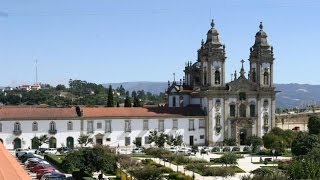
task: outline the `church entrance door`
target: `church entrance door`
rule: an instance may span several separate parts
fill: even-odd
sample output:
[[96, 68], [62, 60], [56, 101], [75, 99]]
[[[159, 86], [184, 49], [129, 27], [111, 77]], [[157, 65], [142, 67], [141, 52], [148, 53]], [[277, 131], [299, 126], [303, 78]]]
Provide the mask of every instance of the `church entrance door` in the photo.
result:
[[241, 129], [240, 132], [240, 145], [245, 145], [247, 136], [247, 130], [245, 129]]
[[189, 145], [192, 146], [194, 145], [194, 138], [195, 137], [191, 136], [189, 138]]

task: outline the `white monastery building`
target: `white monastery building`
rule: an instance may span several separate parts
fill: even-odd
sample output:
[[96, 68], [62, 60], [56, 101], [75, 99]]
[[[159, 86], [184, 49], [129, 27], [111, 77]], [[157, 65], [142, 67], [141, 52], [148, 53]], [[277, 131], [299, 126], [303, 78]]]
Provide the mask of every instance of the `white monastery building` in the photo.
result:
[[225, 72], [225, 64], [226, 60], [225, 47], [219, 40], [219, 34], [212, 20], [210, 30], [208, 31], [206, 42], [202, 41], [197, 60], [195, 63], [188, 62], [184, 68], [185, 76], [180, 82], [168, 82], [168, 101], [164, 107], [134, 108], [115, 107], [110, 108], [106, 107], [91, 108], [87, 107], [55, 108], [19, 107], [8, 107], [4, 106], [0, 108], [0, 141], [9, 149], [20, 148], [37, 148], [32, 142], [33, 138], [46, 134], [49, 138], [49, 143], [42, 146], [57, 147], [65, 146], [72, 147], [79, 146], [77, 140], [81, 134], [89, 134], [93, 139], [95, 144], [100, 144], [112, 146], [132, 146], [134, 141], [141, 140], [142, 145], [149, 145], [148, 136], [151, 130], [155, 130], [174, 135], [181, 134], [185, 145], [221, 145], [226, 138], [235, 138], [238, 144], [244, 144], [247, 137], [254, 135], [261, 137], [275, 125], [275, 88], [273, 84], [273, 47], [268, 44], [266, 35], [261, 22], [253, 45], [249, 50], [249, 57], [250, 69], [246, 75], [243, 65], [243, 59], [239, 74], [235, 71], [231, 82], [226, 83]]

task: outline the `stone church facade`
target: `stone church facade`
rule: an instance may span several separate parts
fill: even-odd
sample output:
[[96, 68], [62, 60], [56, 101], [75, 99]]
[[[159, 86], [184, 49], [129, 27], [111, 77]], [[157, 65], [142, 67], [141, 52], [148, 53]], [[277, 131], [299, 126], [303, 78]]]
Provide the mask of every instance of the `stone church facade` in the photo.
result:
[[256, 34], [254, 44], [250, 49], [249, 60], [250, 69], [247, 74], [243, 67], [244, 60], [241, 60], [242, 65], [239, 74], [235, 71], [230, 82], [226, 82], [225, 71], [226, 73], [225, 65], [226, 59], [225, 46], [220, 41], [218, 32], [212, 20], [211, 27], [207, 33], [207, 38], [205, 42], [202, 40], [200, 49], [198, 51], [198, 57], [195, 63], [187, 62], [184, 71], [185, 75], [183, 79], [178, 83], [174, 81], [173, 83], [168, 82], [168, 107], [201, 107], [206, 115], [206, 144], [210, 145], [217, 145], [222, 144], [223, 140], [229, 138], [235, 138], [238, 144], [242, 145], [249, 136], [256, 135], [261, 137], [273, 127], [275, 126], [275, 98], [276, 92], [273, 83], [273, 64], [274, 60], [273, 53], [273, 47], [268, 44], [267, 39], [267, 35], [263, 29], [262, 23], [260, 23], [259, 30]]

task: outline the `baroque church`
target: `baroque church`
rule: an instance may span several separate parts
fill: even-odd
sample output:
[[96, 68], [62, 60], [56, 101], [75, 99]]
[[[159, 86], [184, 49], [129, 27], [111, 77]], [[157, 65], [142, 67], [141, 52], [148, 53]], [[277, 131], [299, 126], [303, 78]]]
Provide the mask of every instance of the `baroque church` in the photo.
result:
[[273, 47], [268, 44], [266, 33], [261, 22], [259, 26], [259, 30], [256, 34], [253, 46], [249, 48], [249, 61], [250, 69], [246, 75], [243, 65], [244, 60], [241, 60], [242, 66], [238, 74], [235, 70], [230, 82], [226, 82], [225, 71], [226, 73], [225, 64], [226, 60], [225, 45], [220, 42], [218, 32], [212, 19], [211, 27], [207, 33], [207, 38], [205, 42], [202, 39], [201, 46], [197, 52], [198, 57], [195, 63], [187, 62], [184, 70], [185, 76], [179, 83], [175, 82], [172, 83], [168, 82], [168, 107], [199, 107], [204, 111], [206, 124], [205, 136], [207, 145], [219, 145], [223, 143], [224, 139], [231, 138], [235, 138], [238, 144], [243, 145], [248, 137], [255, 135], [261, 137], [275, 126], [275, 98], [276, 92], [273, 83]]

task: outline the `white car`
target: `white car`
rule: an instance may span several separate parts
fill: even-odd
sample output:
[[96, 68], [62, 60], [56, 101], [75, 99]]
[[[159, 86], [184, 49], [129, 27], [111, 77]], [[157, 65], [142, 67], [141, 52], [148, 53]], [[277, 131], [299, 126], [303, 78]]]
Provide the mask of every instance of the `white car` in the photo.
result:
[[191, 154], [191, 149], [190, 148], [182, 147], [177, 151], [182, 154], [189, 155]]
[[168, 150], [173, 153], [177, 153], [178, 151], [178, 147], [171, 146]]
[[138, 147], [137, 147], [133, 149], [132, 152], [133, 153], [142, 153], [143, 149], [144, 148]]
[[18, 156], [18, 158], [23, 155], [26, 154], [30, 153], [34, 153], [34, 150], [24, 149], [19, 148], [15, 150], [15, 154], [17, 158]]
[[44, 153], [51, 154], [56, 154], [57, 153], [57, 149], [55, 148], [48, 148], [47, 151], [46, 149]]

